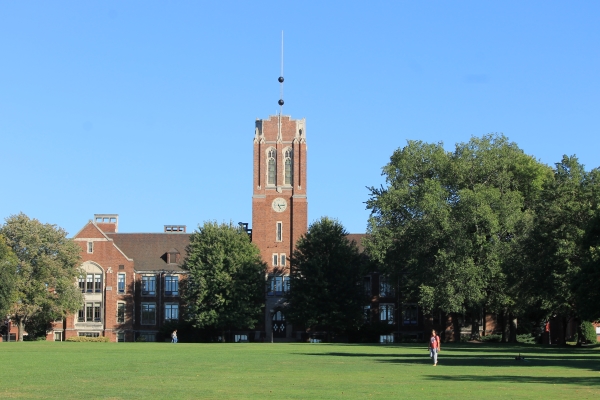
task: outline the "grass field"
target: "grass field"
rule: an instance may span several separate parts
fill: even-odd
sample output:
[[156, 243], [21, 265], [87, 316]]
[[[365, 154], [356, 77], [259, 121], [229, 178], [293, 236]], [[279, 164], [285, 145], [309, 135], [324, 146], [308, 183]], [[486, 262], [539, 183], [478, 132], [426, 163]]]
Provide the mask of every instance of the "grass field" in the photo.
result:
[[[0, 397], [5, 398], [27, 398], [184, 399], [347, 399], [475, 398], [480, 399], [518, 398], [531, 399], [590, 399], [600, 397], [600, 348], [563, 348], [532, 346], [511, 346], [488, 344], [443, 345], [438, 367], [433, 367], [425, 345], [354, 345], [294, 343], [288, 344], [215, 344], [125, 343], [80, 343], [26, 342], [22, 343], [0, 343]], [[526, 361], [514, 360], [520, 351]]]

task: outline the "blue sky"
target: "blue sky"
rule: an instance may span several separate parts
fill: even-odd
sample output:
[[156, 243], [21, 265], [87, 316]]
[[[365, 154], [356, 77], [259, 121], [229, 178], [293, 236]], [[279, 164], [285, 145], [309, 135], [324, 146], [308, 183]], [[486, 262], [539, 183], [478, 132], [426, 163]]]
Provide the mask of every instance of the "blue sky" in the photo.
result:
[[325, 215], [339, 219], [351, 233], [365, 232], [368, 212], [365, 208], [369, 187], [382, 184], [381, 170], [393, 152], [411, 139], [444, 143], [448, 150], [472, 137], [499, 131], [544, 163], [552, 165], [565, 154], [576, 154], [588, 169], [598, 167], [600, 96], [600, 1], [505, 1], [501, 2], [353, 1], [338, 2], [304, 1], [207, 2], [195, 1], [91, 1], [21, 2], [0, 0], [0, 169], [2, 173], [0, 219], [21, 211], [34, 218], [64, 227], [72, 236], [96, 213], [119, 213], [121, 232], [160, 232], [164, 224], [186, 224], [190, 230], [206, 220], [251, 222], [252, 146], [255, 118], [266, 118], [278, 110], [281, 30], [285, 36], [285, 115], [307, 119], [309, 222]]

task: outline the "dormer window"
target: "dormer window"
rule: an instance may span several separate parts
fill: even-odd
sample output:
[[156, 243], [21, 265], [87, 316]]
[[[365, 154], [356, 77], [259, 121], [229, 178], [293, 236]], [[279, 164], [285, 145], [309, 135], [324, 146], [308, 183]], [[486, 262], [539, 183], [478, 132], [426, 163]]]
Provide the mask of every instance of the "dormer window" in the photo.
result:
[[179, 253], [176, 249], [172, 248], [167, 254], [167, 263], [171, 264], [175, 264], [179, 262]]

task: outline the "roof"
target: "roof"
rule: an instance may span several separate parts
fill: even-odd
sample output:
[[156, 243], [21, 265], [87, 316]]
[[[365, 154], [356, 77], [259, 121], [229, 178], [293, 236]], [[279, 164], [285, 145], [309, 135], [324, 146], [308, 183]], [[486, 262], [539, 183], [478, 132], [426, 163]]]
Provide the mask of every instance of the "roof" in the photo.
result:
[[171, 252], [175, 249], [180, 253], [182, 262], [186, 258], [187, 254], [186, 250], [189, 243], [190, 234], [172, 233], [105, 233], [126, 255], [134, 260], [134, 267], [136, 271], [163, 271], [184, 272], [180, 264], [172, 263], [167, 263], [166, 253]]
[[346, 236], [348, 240], [352, 242], [353, 241], [355, 242], [358, 248], [360, 253], [363, 253], [365, 249], [362, 240], [368, 235], [366, 234], [349, 234]]

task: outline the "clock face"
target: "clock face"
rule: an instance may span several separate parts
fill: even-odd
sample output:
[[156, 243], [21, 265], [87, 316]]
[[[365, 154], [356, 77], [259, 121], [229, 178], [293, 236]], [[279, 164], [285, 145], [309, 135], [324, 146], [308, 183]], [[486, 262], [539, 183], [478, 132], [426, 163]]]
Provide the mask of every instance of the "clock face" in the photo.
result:
[[287, 208], [287, 203], [285, 199], [281, 198], [277, 198], [273, 200], [272, 205], [273, 210], [277, 212], [282, 212], [286, 210]]

